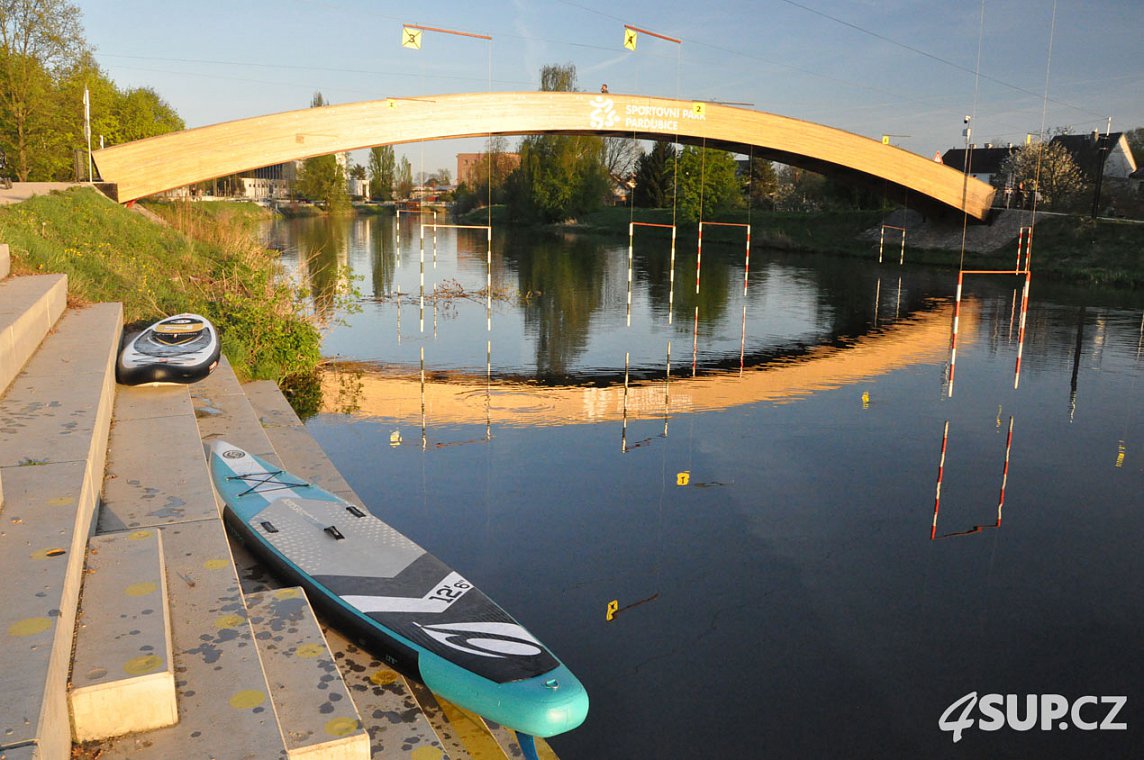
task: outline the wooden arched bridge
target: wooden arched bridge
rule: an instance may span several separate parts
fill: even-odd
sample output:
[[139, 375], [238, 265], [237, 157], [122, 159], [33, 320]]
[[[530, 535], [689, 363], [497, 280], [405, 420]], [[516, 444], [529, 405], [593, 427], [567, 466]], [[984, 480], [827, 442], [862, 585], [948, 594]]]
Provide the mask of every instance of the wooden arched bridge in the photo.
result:
[[909, 201], [927, 200], [983, 220], [991, 204], [994, 188], [928, 158], [849, 132], [780, 115], [702, 101], [688, 101], [632, 95], [556, 92], [490, 92], [389, 99], [311, 108], [239, 120], [167, 134], [96, 151], [93, 156], [104, 181], [116, 184], [120, 203], [166, 190], [277, 163], [382, 145], [491, 135], [578, 134], [669, 140], [750, 154], [828, 174], [869, 182], [914, 195]]

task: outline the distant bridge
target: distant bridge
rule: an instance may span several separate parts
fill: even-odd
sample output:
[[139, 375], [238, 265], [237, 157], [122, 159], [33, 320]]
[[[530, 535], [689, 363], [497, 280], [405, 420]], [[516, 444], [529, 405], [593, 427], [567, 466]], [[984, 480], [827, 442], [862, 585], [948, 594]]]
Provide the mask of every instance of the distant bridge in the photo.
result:
[[233, 121], [150, 138], [94, 151], [94, 158], [104, 182], [116, 184], [120, 203], [167, 190], [278, 163], [376, 146], [494, 135], [577, 134], [675, 141], [753, 155], [914, 195], [910, 200], [927, 201], [984, 219], [995, 192], [991, 186], [922, 156], [853, 133], [784, 116], [702, 101], [687, 101], [631, 95], [555, 92], [490, 92], [387, 99], [305, 109]]

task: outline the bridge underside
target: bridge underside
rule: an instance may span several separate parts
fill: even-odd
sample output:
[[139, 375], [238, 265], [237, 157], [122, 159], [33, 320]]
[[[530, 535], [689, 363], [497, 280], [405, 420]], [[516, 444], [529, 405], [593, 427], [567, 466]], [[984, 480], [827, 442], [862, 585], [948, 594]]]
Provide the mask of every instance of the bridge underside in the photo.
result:
[[932, 160], [856, 134], [779, 115], [711, 103], [630, 95], [550, 92], [455, 94], [361, 102], [292, 111], [187, 130], [94, 151], [94, 158], [103, 181], [116, 184], [118, 201], [125, 202], [174, 188], [284, 162], [376, 146], [493, 135], [576, 134], [662, 140], [727, 149], [885, 188], [889, 199], [965, 211], [979, 220], [986, 217], [995, 191], [992, 187]]

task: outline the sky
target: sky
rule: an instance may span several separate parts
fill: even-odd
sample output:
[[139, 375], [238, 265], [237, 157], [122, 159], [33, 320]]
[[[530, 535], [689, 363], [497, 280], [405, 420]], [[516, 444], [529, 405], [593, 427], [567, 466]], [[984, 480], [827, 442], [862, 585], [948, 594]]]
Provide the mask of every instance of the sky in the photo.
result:
[[[206, 0], [158, 3], [152, 0], [72, 0], [82, 11], [85, 35], [101, 67], [121, 88], [151, 87], [192, 127], [308, 107], [317, 90], [331, 103], [461, 92], [537, 90], [542, 65], [574, 63], [582, 91], [596, 91], [605, 82], [612, 92], [730, 103], [839, 128], [877, 139], [888, 133], [893, 143], [924, 156], [964, 145], [963, 117], [972, 116], [974, 143], [1023, 143], [1027, 133], [1105, 130], [1111, 116], [1113, 132], [1144, 126], [1144, 0], [707, 0], [701, 3], [666, 0], [443, 0], [422, 4], [384, 0]], [[455, 153], [480, 150], [481, 143], [468, 140], [398, 146], [417, 171], [455, 170]], [[406, 22], [492, 36], [492, 41], [425, 31], [420, 51], [401, 47], [401, 29]], [[679, 44], [641, 34], [635, 52], [623, 48], [625, 23], [680, 40]]]

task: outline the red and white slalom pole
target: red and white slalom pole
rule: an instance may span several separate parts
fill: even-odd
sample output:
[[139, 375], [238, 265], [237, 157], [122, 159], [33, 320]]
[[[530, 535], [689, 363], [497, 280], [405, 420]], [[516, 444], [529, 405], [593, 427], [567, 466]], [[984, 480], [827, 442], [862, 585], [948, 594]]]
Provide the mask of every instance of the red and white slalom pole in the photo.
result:
[[1018, 389], [1020, 375], [1027, 318], [1027, 310], [1031, 279], [1031, 273], [1026, 269], [1026, 277], [1022, 295], [1020, 317], [1018, 331], [1018, 341], [1017, 356], [1015, 366], [1014, 389]]
[[959, 321], [961, 300], [963, 287], [963, 272], [959, 272], [955, 300], [955, 306], [951, 334], [950, 355], [948, 385], [948, 397], [952, 397], [953, 394]]
[[1000, 528], [1002, 519], [1002, 511], [1005, 499], [1005, 495], [1010, 459], [1010, 454], [1013, 435], [1014, 417], [1010, 416], [1007, 436], [1006, 447], [998, 505], [996, 527]]
[[940, 455], [936, 484], [935, 502], [931, 530], [931, 541], [936, 539], [936, 528], [940, 507], [942, 481], [946, 456], [949, 426], [948, 418], [945, 422]]

